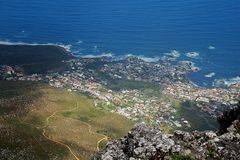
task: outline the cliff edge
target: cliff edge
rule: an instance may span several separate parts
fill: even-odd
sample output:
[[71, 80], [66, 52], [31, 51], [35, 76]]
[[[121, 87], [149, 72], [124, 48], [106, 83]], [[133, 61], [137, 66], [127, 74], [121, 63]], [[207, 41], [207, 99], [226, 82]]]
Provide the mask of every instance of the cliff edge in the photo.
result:
[[158, 130], [149, 128], [144, 125], [137, 125], [129, 132], [127, 136], [119, 140], [115, 140], [108, 143], [105, 149], [97, 153], [93, 159], [94, 160], [171, 160], [212, 159], [225, 159], [240, 160], [240, 121], [236, 119], [231, 126], [227, 128], [227, 132], [223, 134], [219, 135], [215, 132], [211, 131], [200, 132], [196, 131], [192, 132], [186, 132], [177, 130], [172, 134], [165, 134]]

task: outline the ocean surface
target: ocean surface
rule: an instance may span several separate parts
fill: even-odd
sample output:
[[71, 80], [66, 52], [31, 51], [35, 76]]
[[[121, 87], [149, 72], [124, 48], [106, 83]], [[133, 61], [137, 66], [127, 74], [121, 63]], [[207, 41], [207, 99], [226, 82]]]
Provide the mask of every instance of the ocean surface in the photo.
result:
[[[194, 61], [201, 70], [188, 76], [197, 84], [205, 86], [211, 86], [214, 79], [229, 78], [240, 76], [240, 0], [131, 0], [41, 0], [37, 1], [21, 0], [0, 0], [0, 41], [20, 42], [31, 43], [59, 43], [67, 45], [71, 45], [71, 50], [77, 55], [108, 55], [123, 56], [128, 54], [139, 55], [144, 58], [151, 57], [152, 59], [161, 57], [173, 50], [177, 51], [182, 55], [177, 59]], [[196, 52], [200, 54], [195, 57], [186, 57], [187, 52]]]

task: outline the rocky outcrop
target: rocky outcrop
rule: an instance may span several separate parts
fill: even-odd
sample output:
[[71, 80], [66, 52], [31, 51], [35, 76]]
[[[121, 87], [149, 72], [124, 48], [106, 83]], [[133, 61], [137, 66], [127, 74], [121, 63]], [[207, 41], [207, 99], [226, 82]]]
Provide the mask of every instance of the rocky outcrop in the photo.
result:
[[240, 121], [234, 121], [232, 125], [228, 128], [228, 132], [218, 136], [216, 132], [210, 131], [200, 132], [196, 131], [192, 132], [186, 132], [177, 130], [172, 134], [165, 134], [158, 130], [149, 128], [143, 125], [138, 125], [131, 130], [126, 137], [119, 140], [115, 140], [108, 143], [105, 149], [97, 153], [93, 159], [94, 160], [160, 160], [166, 160], [197, 159], [201, 160], [206, 159], [224, 159], [240, 160]]

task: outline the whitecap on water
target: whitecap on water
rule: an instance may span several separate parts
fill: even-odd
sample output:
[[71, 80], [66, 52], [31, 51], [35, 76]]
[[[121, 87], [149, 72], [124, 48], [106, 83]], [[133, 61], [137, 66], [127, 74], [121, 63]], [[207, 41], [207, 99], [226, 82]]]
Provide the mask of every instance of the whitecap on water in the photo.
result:
[[166, 56], [170, 56], [176, 58], [180, 57], [182, 55], [178, 52], [180, 51], [174, 50], [173, 50], [169, 53], [165, 53]]
[[197, 52], [187, 52], [185, 55], [190, 58], [195, 58], [199, 56], [199, 53]]
[[136, 57], [146, 62], [156, 62], [160, 60], [160, 57], [147, 57], [143, 55], [137, 55], [131, 54], [127, 54], [123, 57], [127, 58], [128, 57]]
[[84, 42], [80, 40], [79, 40], [75, 43], [78, 44], [82, 44]]
[[115, 56], [111, 53], [100, 53], [102, 54], [94, 55], [91, 54], [87, 55], [83, 55], [80, 57], [85, 58], [98, 58], [105, 57], [112, 58]]
[[0, 41], [0, 44], [5, 45], [23, 45], [36, 46], [40, 46], [38, 45], [43, 46], [49, 45], [52, 46], [58, 46], [64, 48], [66, 51], [71, 52], [71, 49], [72, 45], [70, 44], [54, 43], [42, 43], [44, 44], [40, 43], [34, 43], [18, 42], [4, 41]]
[[99, 50], [97, 45], [95, 45], [92, 50], [94, 51], [92, 52], [96, 52], [94, 53], [99, 52], [101, 51]]
[[235, 84], [239, 84], [240, 82], [240, 76], [236, 76], [238, 77], [235, 77], [227, 79], [226, 78], [220, 79], [215, 79], [212, 85], [216, 87], [228, 87]]
[[216, 48], [213, 46], [211, 45], [207, 47], [209, 48], [207, 49], [211, 50], [215, 50]]
[[192, 71], [196, 72], [201, 70], [201, 68], [196, 66], [196, 64], [194, 62], [190, 61], [179, 61], [180, 64], [184, 64], [188, 65], [191, 69]]
[[214, 72], [212, 72], [210, 73], [205, 75], [205, 77], [210, 78], [216, 75]]
[[72, 45], [70, 44], [54, 43], [32, 43], [20, 42], [4, 41], [0, 41], [0, 44], [5, 45], [21, 45], [36, 46], [57, 46], [63, 48], [73, 56], [75, 56], [72, 52]]

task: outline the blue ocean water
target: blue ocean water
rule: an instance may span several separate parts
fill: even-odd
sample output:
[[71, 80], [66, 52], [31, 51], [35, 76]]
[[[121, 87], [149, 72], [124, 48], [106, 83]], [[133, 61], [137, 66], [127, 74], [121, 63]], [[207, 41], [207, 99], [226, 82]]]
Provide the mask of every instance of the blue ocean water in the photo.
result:
[[[235, 77], [240, 75], [240, 0], [170, 0], [105, 0], [50, 0], [33, 1], [25, 0], [0, 0], [0, 40], [4, 41], [36, 43], [56, 43], [71, 44], [74, 52], [81, 55], [91, 54], [95, 55], [103, 53], [111, 53], [117, 55], [123, 55], [128, 54], [143, 55], [147, 57], [159, 57], [172, 50], [178, 50], [182, 55], [180, 59], [193, 60], [202, 70], [189, 76], [196, 83], [203, 85], [210, 85], [214, 79]], [[195, 51], [200, 53], [199, 57], [195, 58], [191, 58], [184, 56], [185, 52]], [[216, 72], [215, 76], [208, 78], [203, 76], [212, 72]]]

